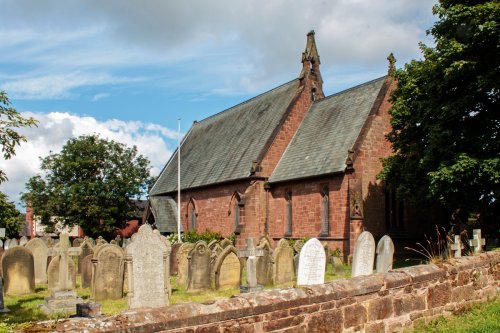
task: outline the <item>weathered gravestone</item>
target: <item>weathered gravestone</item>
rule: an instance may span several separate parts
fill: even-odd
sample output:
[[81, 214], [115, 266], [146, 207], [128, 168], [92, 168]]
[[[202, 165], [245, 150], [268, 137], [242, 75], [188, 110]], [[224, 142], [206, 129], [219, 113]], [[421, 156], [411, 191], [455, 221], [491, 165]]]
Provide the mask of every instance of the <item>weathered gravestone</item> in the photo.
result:
[[461, 253], [462, 249], [464, 248], [463, 244], [462, 244], [460, 235], [454, 235], [454, 243], [450, 244], [450, 250], [454, 252], [454, 258], [459, 258], [462, 256]]
[[80, 245], [81, 252], [78, 258], [78, 272], [80, 273], [82, 272], [82, 268], [81, 263], [83, 259], [89, 255], [92, 255], [94, 252], [94, 247], [89, 239], [86, 237]]
[[74, 239], [73, 238], [72, 245], [74, 247], [80, 247], [81, 245], [84, 241], [84, 239], [79, 237]]
[[108, 242], [101, 236], [99, 236], [96, 241], [95, 244], [95, 246], [100, 246], [108, 244]]
[[220, 242], [220, 246], [223, 248], [224, 248], [228, 246], [232, 246], [233, 244], [229, 239], [225, 238]]
[[2, 269], [4, 284], [4, 292], [8, 295], [20, 295], [32, 293], [34, 292], [35, 283], [34, 262], [33, 255], [30, 250], [23, 247], [16, 246], [8, 249], [2, 256]]
[[[170, 260], [172, 249], [172, 245], [168, 239], [168, 238], [160, 234], [159, 230], [156, 229], [152, 231], [159, 236], [161, 241], [164, 243], [167, 249], [166, 254], [167, 252], [167, 264]], [[168, 264], [165, 269], [166, 270], [166, 274], [169, 278], [165, 281], [167, 281], [167, 288], [169, 296], [170, 297], [172, 293], [172, 288], [170, 278], [171, 274], [170, 273], [170, 267]]]
[[392, 269], [394, 252], [394, 245], [392, 239], [388, 235], [384, 235], [379, 241], [377, 245], [376, 251], [377, 255], [376, 260], [376, 269], [377, 273], [386, 273]]
[[35, 281], [38, 284], [47, 283], [47, 262], [49, 249], [46, 245], [42, 240], [38, 238], [34, 238], [28, 242], [25, 246], [25, 248], [29, 249], [32, 253], [34, 257]]
[[269, 240], [265, 237], [261, 237], [259, 244], [257, 247], [257, 249], [262, 251], [262, 256], [256, 256], [256, 272], [257, 284], [264, 286], [272, 283], [272, 271], [273, 263], [272, 252]]
[[213, 249], [216, 243], [217, 244], [218, 244], [218, 240], [214, 239], [215, 240], [210, 241], [208, 244], [209, 249], [212, 250], [213, 250]]
[[188, 291], [200, 291], [210, 289], [210, 275], [211, 271], [210, 268], [211, 252], [207, 245], [204, 241], [198, 241], [190, 252], [188, 256], [188, 262], [189, 260], [188, 269]]
[[129, 273], [128, 282], [128, 300], [129, 308], [152, 307], [160, 307], [169, 305], [169, 293], [167, 280], [169, 280], [168, 270], [170, 249], [162, 240], [160, 234], [155, 234], [149, 224], [143, 224], [139, 229], [132, 237], [132, 242], [127, 246], [126, 251], [127, 269]]
[[88, 288], [91, 286], [92, 274], [92, 260], [93, 254], [90, 254], [85, 257], [79, 262], [79, 266], [81, 270], [81, 287], [84, 288]]
[[263, 289], [263, 286], [258, 284], [257, 277], [257, 262], [256, 258], [263, 256], [263, 250], [255, 248], [252, 237], [246, 239], [247, 246], [245, 250], [239, 250], [238, 254], [240, 258], [246, 258], [246, 286], [241, 286], [240, 289], [241, 292], [251, 292], [261, 290]]
[[178, 287], [187, 288], [188, 283], [189, 269], [188, 255], [194, 247], [194, 244], [190, 243], [183, 243], [180, 247], [177, 254], [178, 269], [177, 284]]
[[294, 258], [294, 268], [295, 274], [297, 274], [299, 259], [300, 253], [302, 248], [304, 244], [304, 241], [302, 240], [296, 240], [293, 245], [294, 253], [295, 253]]
[[96, 301], [110, 299], [118, 299], [122, 298], [123, 294], [124, 264], [124, 253], [122, 248], [113, 244], [105, 244], [98, 247], [94, 253], [92, 260], [93, 267], [91, 293], [91, 298]]
[[352, 268], [352, 272], [351, 276], [354, 277], [364, 275], [369, 275], [373, 273], [373, 268], [375, 253], [375, 242], [373, 237], [371, 233], [367, 231], [363, 231], [359, 236], [355, 244], [353, 253]]
[[0, 248], [4, 249], [3, 248], [4, 242], [0, 239]]
[[325, 270], [326, 254], [323, 246], [319, 240], [315, 238], [310, 238], [303, 246], [300, 252], [299, 262], [298, 266], [297, 285], [316, 285], [324, 283]]
[[233, 246], [227, 246], [217, 257], [215, 261], [214, 266], [212, 270], [214, 273], [215, 290], [233, 288], [238, 288], [241, 283], [241, 275], [242, 269], [240, 261], [238, 257], [236, 248]]
[[475, 254], [476, 253], [480, 253], [483, 251], [482, 249], [485, 244], [485, 239], [483, 238], [481, 238], [481, 229], [473, 229], [473, 239], [471, 240], [469, 240], [469, 244], [473, 249]]
[[29, 240], [28, 237], [24, 236], [22, 236], [19, 241], [19, 246], [23, 246], [28, 243]]
[[172, 245], [172, 249], [170, 257], [170, 271], [171, 275], [177, 275], [178, 273], [178, 269], [177, 254], [179, 249], [182, 244], [180, 243], [176, 243]]
[[273, 283], [276, 285], [283, 285], [290, 286], [294, 284], [295, 278], [293, 257], [294, 259], [293, 249], [289, 245], [287, 240], [281, 239], [278, 243], [273, 253]]
[[75, 289], [76, 283], [76, 266], [71, 257], [76, 256], [80, 253], [80, 248], [70, 247], [69, 235], [64, 231], [60, 236], [59, 246], [52, 249], [50, 254], [54, 257], [49, 264], [48, 273], [48, 278], [50, 297], [45, 298], [45, 302], [41, 309], [46, 313], [56, 313], [63, 312], [76, 313], [76, 304], [84, 301], [77, 296]]
[[215, 288], [215, 263], [217, 259], [224, 250], [219, 244], [214, 244], [216, 245], [212, 246], [212, 249], [208, 248], [211, 250], [211, 259], [210, 263], [212, 280], [214, 286]]

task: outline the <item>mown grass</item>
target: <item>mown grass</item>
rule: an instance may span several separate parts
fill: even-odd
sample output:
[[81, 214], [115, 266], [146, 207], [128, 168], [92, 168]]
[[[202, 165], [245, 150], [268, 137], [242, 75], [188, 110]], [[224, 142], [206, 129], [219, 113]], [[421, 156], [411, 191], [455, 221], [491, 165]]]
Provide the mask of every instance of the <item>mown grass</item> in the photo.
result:
[[498, 298], [490, 302], [476, 305], [449, 318], [440, 317], [440, 318], [427, 324], [416, 325], [415, 329], [408, 332], [421, 333], [476, 333], [496, 333], [500, 332], [500, 300]]

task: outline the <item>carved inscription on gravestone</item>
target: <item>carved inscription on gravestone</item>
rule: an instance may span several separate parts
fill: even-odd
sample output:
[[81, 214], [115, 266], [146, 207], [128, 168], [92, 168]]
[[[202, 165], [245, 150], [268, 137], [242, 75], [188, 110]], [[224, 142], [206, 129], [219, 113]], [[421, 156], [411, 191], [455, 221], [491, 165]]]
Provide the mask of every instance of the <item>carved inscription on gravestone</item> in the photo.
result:
[[94, 300], [117, 299], [122, 298], [123, 294], [124, 261], [124, 254], [122, 248], [113, 244], [106, 244], [100, 246], [95, 253], [92, 260], [93, 266], [92, 297]]
[[373, 273], [373, 268], [375, 253], [375, 242], [373, 237], [371, 233], [367, 231], [363, 231], [359, 236], [356, 242], [353, 255], [352, 268], [352, 277], [363, 275], [369, 275]]
[[320, 241], [316, 238], [312, 238], [306, 242], [302, 248], [300, 254], [298, 268], [297, 285], [315, 285], [324, 283], [325, 268], [326, 256], [324, 248]]
[[11, 248], [10, 248], [3, 254], [2, 261], [2, 268], [5, 294], [10, 295], [20, 295], [32, 293], [34, 292], [35, 283], [34, 264], [33, 256], [30, 250], [23, 247], [16, 246]]
[[161, 239], [159, 234], [155, 234], [149, 224], [144, 224], [139, 229], [137, 233], [132, 236], [132, 242], [126, 247], [127, 264], [129, 275], [129, 308], [150, 307], [159, 307], [169, 305], [167, 279], [169, 279], [168, 273], [167, 250], [170, 251]]

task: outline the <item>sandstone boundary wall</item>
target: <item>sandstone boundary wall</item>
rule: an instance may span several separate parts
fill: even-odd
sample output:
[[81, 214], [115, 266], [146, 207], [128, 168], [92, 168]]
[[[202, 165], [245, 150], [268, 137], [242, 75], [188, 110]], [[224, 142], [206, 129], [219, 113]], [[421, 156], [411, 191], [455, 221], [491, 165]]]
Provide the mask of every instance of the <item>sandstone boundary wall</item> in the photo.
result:
[[500, 291], [500, 251], [492, 251], [478, 255], [458, 259], [451, 263], [436, 265], [422, 265], [394, 270], [388, 273], [341, 280], [314, 287], [274, 290], [239, 295], [232, 298], [204, 303], [186, 303], [155, 309], [128, 310], [118, 315], [101, 319], [76, 319], [60, 320], [55, 324], [47, 322], [38, 324], [52, 331], [119, 332], [187, 332], [191, 333], [254, 332], [371, 332], [395, 332], [411, 327], [417, 322], [428, 321], [442, 315], [449, 315], [473, 304], [496, 298]]

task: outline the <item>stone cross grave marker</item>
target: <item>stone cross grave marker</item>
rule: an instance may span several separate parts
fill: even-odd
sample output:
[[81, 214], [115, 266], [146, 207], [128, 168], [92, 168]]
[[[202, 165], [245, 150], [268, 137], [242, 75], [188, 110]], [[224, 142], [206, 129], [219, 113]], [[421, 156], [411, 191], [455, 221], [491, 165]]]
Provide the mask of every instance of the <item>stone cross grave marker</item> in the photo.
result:
[[264, 250], [261, 248], [255, 248], [253, 238], [247, 238], [246, 240], [247, 246], [245, 250], [238, 250], [238, 257], [242, 258], [246, 258], [246, 276], [247, 286], [240, 286], [240, 291], [244, 293], [245, 292], [249, 292], [261, 290], [263, 289], [263, 286], [258, 284], [257, 279], [257, 257], [262, 257], [264, 254]]
[[469, 245], [474, 249], [474, 253], [478, 253], [482, 252], [482, 248], [485, 244], [485, 239], [483, 238], [481, 238], [481, 229], [473, 229], [473, 239], [471, 240], [469, 240]]
[[454, 253], [454, 258], [458, 258], [462, 257], [461, 252], [464, 247], [461, 241], [461, 239], [460, 235], [454, 235], [454, 243], [450, 244], [450, 251], [451, 249]]
[[379, 241], [377, 245], [376, 251], [377, 255], [376, 260], [376, 269], [377, 273], [385, 273], [392, 269], [393, 264], [394, 250], [394, 245], [392, 239], [388, 235], [384, 235]]
[[297, 285], [316, 285], [324, 283], [325, 270], [326, 254], [323, 246], [319, 240], [315, 238], [312, 238], [303, 245], [299, 255], [299, 260], [297, 274]]
[[369, 275], [373, 273], [373, 266], [375, 254], [375, 242], [373, 237], [371, 233], [367, 231], [363, 231], [359, 236], [355, 244], [353, 255], [352, 268], [352, 277], [364, 275]]
[[42, 307], [42, 310], [46, 313], [67, 312], [76, 313], [76, 304], [84, 301], [77, 296], [73, 284], [69, 281], [70, 277], [70, 262], [72, 256], [78, 256], [82, 250], [78, 247], [70, 247], [69, 234], [63, 231], [60, 235], [59, 246], [52, 248], [48, 253], [53, 257], [57, 256], [59, 260], [58, 284], [51, 289], [51, 296], [45, 299], [45, 303]]

